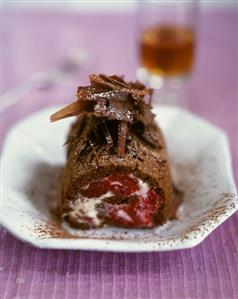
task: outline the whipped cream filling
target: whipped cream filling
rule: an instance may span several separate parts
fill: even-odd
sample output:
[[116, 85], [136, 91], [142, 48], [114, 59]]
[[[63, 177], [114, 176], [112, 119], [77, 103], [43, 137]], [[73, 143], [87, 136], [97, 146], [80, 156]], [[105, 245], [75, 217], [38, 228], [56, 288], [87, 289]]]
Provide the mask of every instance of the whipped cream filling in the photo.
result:
[[92, 224], [97, 226], [101, 224], [102, 220], [99, 219], [97, 214], [98, 214], [97, 210], [96, 205], [99, 204], [106, 198], [112, 197], [114, 195], [112, 192], [108, 191], [108, 192], [104, 194], [99, 197], [91, 197], [93, 198], [84, 197], [80, 194], [77, 199], [73, 202], [69, 202], [69, 208], [72, 210], [69, 212], [64, 214], [63, 217], [68, 216], [73, 219], [79, 223], [85, 222], [84, 218], [87, 217], [91, 218]]
[[125, 221], [131, 222], [132, 220], [132, 219], [128, 214], [128, 213], [122, 210], [118, 210], [120, 211], [117, 211], [117, 216], [121, 218], [122, 219], [127, 220]]
[[[109, 191], [99, 197], [95, 197], [87, 198], [89, 197], [84, 197], [80, 194], [74, 202], [69, 202], [69, 207], [71, 211], [64, 214], [63, 217], [68, 216], [78, 223], [82, 223], [89, 222], [86, 218], [90, 218], [91, 225], [98, 226], [103, 222], [98, 216], [97, 205], [103, 202], [104, 199], [109, 198], [115, 196], [114, 192]], [[129, 176], [138, 180], [138, 185], [139, 189], [130, 196], [137, 195], [141, 197], [146, 197], [149, 189], [148, 183], [144, 182], [140, 179], [131, 174]], [[129, 220], [130, 216], [123, 210], [118, 210], [118, 216], [125, 219], [125, 220]], [[115, 181], [111, 183], [119, 187], [124, 185], [119, 181]], [[88, 185], [83, 188], [87, 189]]]
[[142, 197], [146, 197], [148, 190], [149, 192], [149, 187], [148, 183], [142, 181], [141, 179], [137, 178], [138, 180], [138, 184], [139, 190], [133, 193], [135, 194], [132, 195], [137, 195]]

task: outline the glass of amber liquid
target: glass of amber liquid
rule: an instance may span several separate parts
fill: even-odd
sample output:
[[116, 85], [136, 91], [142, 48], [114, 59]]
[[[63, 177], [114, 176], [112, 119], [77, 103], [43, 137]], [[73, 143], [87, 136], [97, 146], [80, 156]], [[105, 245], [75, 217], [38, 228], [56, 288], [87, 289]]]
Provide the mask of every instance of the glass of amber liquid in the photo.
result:
[[197, 18], [198, 12], [198, 0], [185, 0], [187, 1], [177, 0], [172, 1], [160, 0], [156, 1], [150, 0], [139, 0], [138, 24], [139, 66], [136, 77], [153, 88], [160, 90], [161, 95], [168, 98], [168, 94], [172, 91], [176, 93], [176, 88], [178, 88], [191, 73], [194, 61], [195, 43]]

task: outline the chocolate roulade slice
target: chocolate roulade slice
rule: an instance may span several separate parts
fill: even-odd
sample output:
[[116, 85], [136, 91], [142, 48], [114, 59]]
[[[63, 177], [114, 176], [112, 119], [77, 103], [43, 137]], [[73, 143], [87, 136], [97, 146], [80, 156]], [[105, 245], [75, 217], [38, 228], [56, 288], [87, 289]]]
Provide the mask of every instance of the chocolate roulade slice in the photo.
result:
[[55, 121], [65, 117], [73, 116], [77, 117], [70, 130], [67, 142], [67, 160], [63, 174], [60, 207], [60, 216], [73, 226], [83, 228], [94, 228], [109, 225], [131, 228], [151, 228], [167, 221], [173, 212], [172, 191], [172, 184], [165, 146], [162, 134], [154, 119], [149, 102], [151, 97], [152, 91], [140, 83], [126, 82], [119, 76], [90, 75], [91, 85], [78, 88], [76, 101], [52, 115], [50, 120]]

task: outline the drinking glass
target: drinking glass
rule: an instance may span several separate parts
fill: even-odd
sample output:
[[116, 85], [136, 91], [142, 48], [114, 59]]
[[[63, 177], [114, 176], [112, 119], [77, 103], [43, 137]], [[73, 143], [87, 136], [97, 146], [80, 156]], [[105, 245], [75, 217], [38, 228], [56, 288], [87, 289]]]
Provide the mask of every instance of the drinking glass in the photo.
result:
[[150, 0], [140, 0], [138, 11], [138, 33], [137, 37], [138, 41], [138, 49], [139, 67], [137, 70], [137, 78], [157, 90], [157, 98], [166, 102], [175, 102], [178, 97], [179, 90], [191, 73], [193, 67], [196, 41], [196, 30], [199, 6], [199, 0], [177, 0], [171, 1], [160, 0], [156, 1]]

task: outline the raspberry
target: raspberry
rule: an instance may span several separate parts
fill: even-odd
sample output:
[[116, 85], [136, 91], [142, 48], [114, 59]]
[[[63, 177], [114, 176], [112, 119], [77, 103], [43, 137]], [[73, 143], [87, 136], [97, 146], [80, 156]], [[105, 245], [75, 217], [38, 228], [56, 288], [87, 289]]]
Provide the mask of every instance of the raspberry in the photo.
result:
[[134, 200], [127, 204], [116, 205], [110, 204], [108, 208], [108, 217], [112, 223], [118, 226], [126, 227], [131, 228], [148, 227], [152, 227], [157, 223], [154, 223], [154, 218], [157, 212], [160, 205], [160, 197], [154, 190], [150, 189], [147, 193], [146, 197], [142, 197], [136, 196]]
[[115, 196], [126, 197], [130, 196], [130, 195], [139, 190], [138, 185], [138, 180], [134, 177], [130, 176], [127, 174], [116, 174], [100, 179], [89, 184], [90, 185], [85, 189], [81, 191], [83, 195], [90, 198], [93, 197], [99, 197], [108, 192], [112, 192]]
[[113, 195], [125, 198], [131, 197], [129, 203], [121, 204], [104, 203], [103, 213], [100, 213], [100, 217], [109, 221], [115, 225], [129, 228], [152, 227], [156, 225], [154, 219], [160, 206], [160, 197], [153, 188], [149, 188], [146, 194], [139, 194], [139, 182], [136, 177], [128, 174], [114, 174], [90, 183], [82, 192], [83, 195], [90, 198], [94, 197], [97, 198], [107, 193], [108, 191], [113, 193]]

